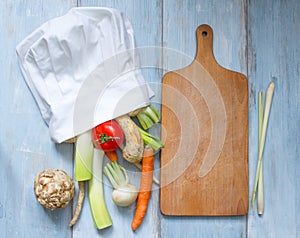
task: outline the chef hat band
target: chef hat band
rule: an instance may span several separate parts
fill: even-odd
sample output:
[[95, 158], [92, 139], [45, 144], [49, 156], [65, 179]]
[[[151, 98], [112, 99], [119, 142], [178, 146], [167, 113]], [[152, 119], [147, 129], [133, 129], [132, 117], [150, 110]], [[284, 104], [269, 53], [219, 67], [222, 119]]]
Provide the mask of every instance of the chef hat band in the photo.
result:
[[24, 78], [30, 89], [37, 103], [43, 118], [49, 127], [50, 135], [54, 141], [59, 143], [71, 138], [101, 123], [149, 104], [149, 98], [154, 95], [146, 83], [139, 68], [138, 59], [134, 49], [134, 39], [132, 26], [127, 18], [116, 9], [104, 8], [73, 8], [65, 15], [48, 21], [23, 40], [17, 47], [17, 53]]

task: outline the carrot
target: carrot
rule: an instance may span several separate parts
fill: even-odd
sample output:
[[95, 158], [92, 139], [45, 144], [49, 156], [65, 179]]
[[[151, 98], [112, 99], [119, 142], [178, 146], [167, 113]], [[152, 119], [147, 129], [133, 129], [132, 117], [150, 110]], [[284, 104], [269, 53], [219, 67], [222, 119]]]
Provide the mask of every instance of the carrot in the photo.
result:
[[152, 148], [147, 146], [146, 148], [145, 146], [142, 162], [142, 171], [140, 185], [140, 190], [137, 199], [136, 208], [133, 220], [132, 219], [132, 224], [131, 226], [134, 231], [140, 226], [146, 214], [147, 209], [149, 200], [150, 199], [152, 183], [153, 178], [154, 160], [154, 152]]
[[116, 162], [114, 161], [118, 162], [118, 156], [116, 151], [105, 151], [105, 154], [107, 157], [111, 162]]

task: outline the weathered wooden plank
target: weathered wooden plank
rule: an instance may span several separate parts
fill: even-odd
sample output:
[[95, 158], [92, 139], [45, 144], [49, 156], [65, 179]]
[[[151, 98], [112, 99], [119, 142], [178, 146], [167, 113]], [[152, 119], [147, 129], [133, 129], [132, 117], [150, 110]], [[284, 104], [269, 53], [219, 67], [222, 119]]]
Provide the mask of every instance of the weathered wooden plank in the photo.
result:
[[195, 34], [196, 28], [202, 24], [209, 24], [212, 28], [214, 32], [214, 51], [217, 62], [224, 67], [247, 74], [246, 53], [246, 1], [239, 1], [235, 0], [227, 1], [214, 1], [192, 0], [193, 1], [179, 0], [175, 1], [171, 0], [165, 0], [163, 9], [163, 46], [180, 51], [193, 59], [196, 51]]
[[[246, 74], [247, 69], [246, 62], [246, 5], [245, 1], [239, 1], [235, 0], [231, 1], [203, 1], [199, 0], [185, 1], [179, 0], [175, 1], [165, 0], [163, 7], [163, 46], [169, 48], [178, 50], [184, 55], [189, 56], [192, 60], [196, 51], [195, 31], [198, 26], [205, 23], [210, 25], [214, 31], [214, 52], [216, 59], [223, 67], [237, 71]], [[246, 237], [246, 216], [236, 217], [181, 217], [163, 216], [161, 223], [161, 237]], [[172, 59], [164, 59], [164, 67], [172, 69]], [[182, 67], [190, 63], [188, 60], [182, 60], [182, 65], [176, 67]]]
[[38, 26], [49, 19], [62, 14], [77, 3], [73, 1], [61, 1], [57, 0], [39, 1], [21, 1], [0, 1], [1, 17], [0, 23], [2, 52], [0, 56], [0, 76], [2, 84], [0, 88], [0, 112], [1, 116], [0, 131], [0, 156], [1, 160], [0, 175], [0, 186], [2, 191], [0, 195], [0, 232], [2, 237], [71, 237], [71, 231], [68, 227], [68, 221], [71, 215], [71, 205], [66, 209], [52, 212], [43, 208], [35, 199], [33, 191], [33, 183], [35, 175], [44, 168], [55, 167], [64, 169], [72, 176], [72, 145], [55, 145], [50, 139], [47, 128], [40, 114], [32, 96], [21, 75], [18, 65], [15, 48], [18, 43]]
[[249, 81], [253, 95], [250, 102], [250, 116], [249, 127], [253, 129], [249, 132], [250, 149], [250, 184], [251, 192], [253, 187], [257, 158], [257, 94], [259, 90], [265, 90], [271, 80], [275, 82], [275, 89], [267, 133], [264, 155], [265, 212], [260, 218], [257, 214], [256, 207], [254, 213], [249, 214], [248, 237], [299, 237], [300, 233], [299, 210], [299, 190], [300, 186], [299, 173], [299, 158], [300, 104], [300, 85], [299, 81], [300, 55], [298, 40], [300, 39], [300, 2], [296, 0], [288, 1], [263, 1], [255, 0], [250, 2], [249, 9], [249, 62], [248, 66], [249, 72]]
[[[2, 52], [0, 56], [0, 76], [2, 83], [0, 90], [0, 158], [1, 162], [0, 175], [0, 186], [2, 191], [0, 195], [0, 227], [1, 237], [72, 237], [95, 237], [99, 236], [122, 237], [264, 237], [298, 237], [300, 233], [300, 221], [299, 217], [300, 205], [298, 201], [300, 187], [299, 168], [299, 139], [297, 135], [299, 129], [299, 94], [300, 90], [299, 77], [299, 51], [297, 42], [299, 38], [300, 4], [298, 0], [284, 1], [249, 1], [249, 11], [247, 7], [248, 1], [215, 1], [204, 1], [200, 0], [184, 1], [165, 0], [163, 7], [161, 1], [80, 1], [82, 6], [103, 6], [114, 7], [124, 12], [132, 22], [138, 46], [161, 45], [163, 36], [163, 46], [176, 49], [186, 54], [192, 60], [195, 50], [195, 28], [202, 23], [209, 23], [214, 30], [214, 49], [217, 61], [223, 66], [249, 75], [249, 165], [250, 193], [252, 190], [257, 158], [257, 112], [256, 99], [257, 91], [265, 88], [272, 79], [276, 85], [268, 132], [264, 157], [265, 179], [265, 214], [261, 217], [249, 211], [247, 227], [245, 217], [164, 217], [160, 221], [158, 190], [154, 190], [148, 213], [143, 225], [136, 233], [131, 232], [130, 225], [134, 209], [118, 208], [111, 203], [109, 196], [111, 191], [110, 187], [105, 187], [106, 196], [114, 221], [114, 227], [99, 232], [93, 227], [88, 204], [86, 200], [80, 221], [73, 231], [68, 228], [68, 223], [71, 217], [71, 205], [66, 209], [53, 212], [43, 209], [35, 200], [33, 193], [33, 178], [41, 169], [48, 167], [60, 167], [72, 175], [72, 145], [56, 145], [50, 141], [47, 128], [42, 120], [34, 101], [20, 73], [15, 53], [15, 45], [37, 27], [48, 19], [64, 14], [72, 6], [76, 6], [76, 0], [59, 1], [55, 0], [39, 1], [19, 1], [0, 1], [1, 19], [0, 23]], [[161, 74], [160, 70], [144, 70], [147, 82], [160, 82]], [[158, 95], [154, 100], [160, 102], [160, 89], [158, 84], [154, 89]], [[247, 43], [246, 32], [249, 28], [249, 40]], [[170, 59], [166, 59], [165, 66], [170, 65]], [[246, 56], [246, 44], [250, 53]], [[134, 183], [138, 184], [138, 179], [133, 179]], [[249, 12], [247, 26], [245, 21]], [[182, 64], [190, 63], [186, 59]]]
[[[111, 201], [111, 195], [112, 189], [104, 175], [104, 185], [105, 197], [109, 211], [113, 221], [113, 226], [100, 231], [95, 228], [94, 227], [87, 198], [85, 202], [82, 214], [78, 223], [73, 230], [73, 237], [79, 238], [84, 237], [160, 237], [159, 229], [160, 217], [158, 194], [157, 186], [153, 184], [154, 191], [153, 191], [147, 213], [143, 223], [135, 233], [131, 229], [131, 223], [135, 209], [134, 206], [127, 208], [118, 207]], [[136, 1], [132, 0], [128, 1], [123, 1], [119, 0], [115, 1], [100, 0], [102, 1], [88, 0], [81, 0], [79, 5], [84, 7], [89, 6], [110, 7], [118, 9], [128, 17], [133, 27], [137, 47], [157, 46], [161, 46], [161, 5], [160, 1]], [[160, 102], [160, 85], [155, 84], [161, 81], [161, 72], [155, 68], [144, 68], [143, 71], [144, 76], [147, 82], [152, 83], [151, 87], [155, 92], [155, 96], [152, 100], [155, 102]], [[139, 187], [139, 180], [140, 174], [129, 173], [129, 176], [132, 183]], [[125, 162], [124, 165], [130, 171], [137, 172], [139, 171]], [[150, 62], [151, 66], [152, 66], [158, 62]], [[143, 65], [143, 67], [147, 67], [149, 65]], [[157, 158], [155, 162], [159, 162]]]

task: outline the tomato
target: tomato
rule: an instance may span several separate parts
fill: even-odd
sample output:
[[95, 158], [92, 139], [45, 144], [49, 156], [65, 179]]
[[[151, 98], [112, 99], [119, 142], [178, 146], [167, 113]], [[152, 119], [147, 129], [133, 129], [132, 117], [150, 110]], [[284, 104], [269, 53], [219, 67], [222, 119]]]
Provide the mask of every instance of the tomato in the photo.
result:
[[93, 129], [93, 142], [96, 148], [100, 149], [104, 151], [113, 151], [115, 150], [123, 143], [124, 139], [124, 135], [122, 130], [120, 126], [116, 121], [112, 120], [100, 124]]

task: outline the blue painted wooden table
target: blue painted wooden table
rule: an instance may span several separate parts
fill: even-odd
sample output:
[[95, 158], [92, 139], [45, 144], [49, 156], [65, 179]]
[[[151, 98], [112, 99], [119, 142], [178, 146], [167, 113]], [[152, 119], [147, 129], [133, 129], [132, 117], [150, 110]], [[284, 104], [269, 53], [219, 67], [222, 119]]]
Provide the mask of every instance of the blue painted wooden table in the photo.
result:
[[[142, 1], [74, 0], [2, 0], [0, 4], [1, 13], [0, 30], [1, 34], [0, 75], [0, 116], [0, 237], [75, 237], [142, 237], [146, 238], [159, 237], [255, 237], [300, 237], [300, 204], [299, 200], [300, 182], [299, 142], [300, 122], [300, 52], [299, 48], [300, 30], [300, 2], [296, 0], [211, 0], [162, 0]], [[73, 212], [72, 205], [57, 211], [49, 211], [43, 208], [36, 202], [33, 192], [33, 181], [36, 174], [44, 168], [55, 167], [63, 169], [73, 175], [73, 146], [69, 144], [54, 144], [50, 139], [47, 127], [41, 117], [35, 102], [21, 75], [15, 52], [16, 45], [37, 27], [49, 19], [62, 15], [75, 6], [97, 6], [114, 7], [125, 13], [133, 24], [137, 46], [159, 46], [177, 50], [193, 58], [195, 50], [195, 30], [198, 25], [205, 23], [211, 25], [214, 30], [214, 51], [217, 61], [224, 67], [244, 73], [248, 77], [249, 95], [249, 196], [251, 196], [255, 173], [257, 158], [257, 91], [266, 89], [270, 81], [274, 81], [276, 86], [267, 135], [264, 157], [265, 208], [263, 216], [259, 217], [256, 211], [249, 210], [248, 216], [234, 217], [170, 217], [162, 215], [159, 208], [159, 189], [153, 191], [147, 215], [142, 225], [137, 232], [132, 232], [130, 226], [134, 208], [117, 208], [107, 196], [108, 207], [115, 225], [100, 232], [94, 228], [87, 200], [84, 205], [82, 214], [77, 225], [72, 230], [67, 226]], [[156, 96], [153, 100], [160, 103], [160, 81], [165, 72], [158, 59], [157, 68], [143, 69], [146, 80], [153, 83]], [[106, 186], [105, 193], [110, 194], [110, 188]], [[155, 165], [159, 166], [158, 157]]]

